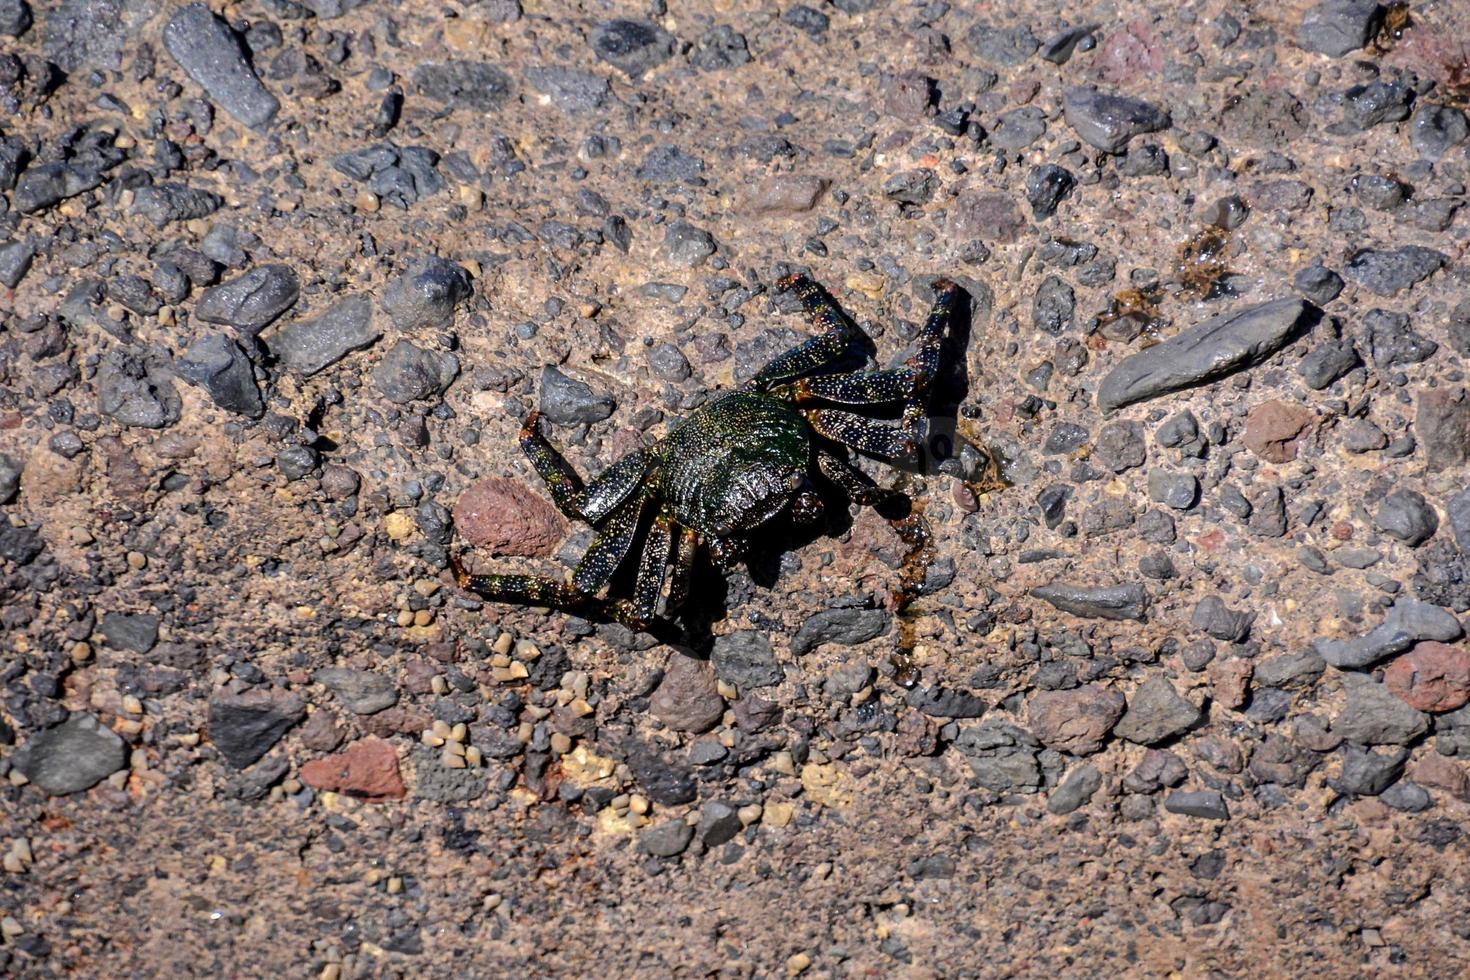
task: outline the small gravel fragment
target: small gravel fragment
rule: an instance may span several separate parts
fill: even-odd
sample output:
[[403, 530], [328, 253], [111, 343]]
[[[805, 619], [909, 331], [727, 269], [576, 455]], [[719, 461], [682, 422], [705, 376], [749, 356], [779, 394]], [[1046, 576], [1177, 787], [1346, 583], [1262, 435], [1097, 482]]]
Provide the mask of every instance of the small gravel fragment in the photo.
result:
[[709, 662], [675, 652], [671, 655], [662, 680], [650, 700], [650, 711], [663, 723], [674, 730], [698, 734], [712, 728], [723, 716], [725, 704], [716, 687], [715, 673]]
[[743, 693], [748, 690], [771, 686], [780, 683], [784, 676], [784, 671], [774, 654], [770, 641], [765, 634], [752, 630], [741, 630], [715, 638], [710, 657], [718, 677]]
[[77, 713], [58, 725], [46, 729], [34, 735], [10, 756], [10, 764], [49, 796], [67, 795], [88, 789], [127, 765], [128, 753], [124, 741], [91, 714]]
[[255, 379], [251, 362], [239, 345], [221, 333], [209, 332], [197, 339], [174, 363], [176, 374], [186, 381], [204, 388], [216, 405], [225, 410], [251, 418], [260, 418], [264, 413], [264, 404]]
[[1167, 129], [1172, 123], [1167, 112], [1143, 100], [1102, 92], [1091, 86], [1075, 86], [1064, 89], [1064, 113], [1067, 123], [1090, 145], [1111, 154], [1122, 153], [1132, 136]]
[[366, 294], [358, 294], [341, 300], [315, 317], [293, 321], [278, 328], [265, 342], [268, 349], [287, 367], [309, 377], [340, 361], [349, 353], [370, 347], [383, 333], [375, 326], [371, 300]]
[[1410, 706], [1395, 696], [1382, 684], [1365, 675], [1350, 673], [1341, 676], [1347, 694], [1346, 703], [1332, 723], [1333, 731], [1348, 740], [1363, 745], [1407, 745], [1423, 734], [1429, 727], [1428, 716]]
[[1125, 713], [1114, 729], [1114, 733], [1120, 737], [1138, 744], [1153, 745], [1182, 733], [1198, 722], [1200, 718], [1199, 709], [1177, 693], [1167, 678], [1156, 674], [1145, 680], [1135, 693]]
[[152, 650], [158, 640], [159, 618], [151, 614], [128, 614], [109, 612], [103, 616], [99, 628], [111, 648], [145, 654]]
[[181, 8], [164, 28], [164, 45], [176, 61], [205, 92], [210, 99], [248, 127], [260, 129], [268, 125], [279, 111], [279, 102], [263, 85], [245, 55], [239, 38], [223, 20], [213, 14], [205, 4], [196, 2]]
[[649, 21], [629, 19], [614, 19], [599, 23], [592, 31], [590, 42], [596, 57], [620, 70], [632, 80], [637, 81], [646, 73], [667, 61], [674, 53], [676, 41], [672, 35]]
[[1381, 25], [1384, 17], [1384, 8], [1375, 0], [1328, 0], [1309, 9], [1303, 16], [1296, 38], [1297, 45], [1304, 50], [1333, 57], [1340, 57], [1365, 47]]
[[1362, 669], [1394, 654], [1403, 652], [1417, 642], [1427, 640], [1446, 642], [1458, 639], [1463, 631], [1459, 620], [1447, 610], [1416, 599], [1402, 599], [1391, 607], [1380, 624], [1362, 636], [1349, 639], [1320, 639], [1313, 646], [1326, 662], [1341, 669]]
[[891, 618], [890, 613], [880, 609], [832, 609], [820, 611], [807, 618], [789, 642], [793, 655], [801, 656], [824, 644], [833, 643], [845, 646], [855, 646], [884, 634], [890, 626]]
[[437, 256], [424, 256], [415, 260], [404, 273], [393, 279], [384, 290], [380, 303], [395, 327], [404, 331], [432, 328], [446, 328], [452, 326], [456, 307], [472, 295], [472, 284], [468, 272], [462, 267]]
[[1392, 296], [1429, 277], [1449, 261], [1448, 256], [1438, 251], [1420, 246], [1407, 246], [1389, 250], [1367, 249], [1356, 252], [1344, 269], [1346, 278], [1377, 295]]
[[1375, 524], [1380, 530], [1412, 547], [1416, 547], [1429, 539], [1438, 530], [1439, 520], [1434, 509], [1422, 494], [1412, 490], [1400, 489], [1391, 492], [1384, 497], [1375, 516]]
[[1029, 728], [1046, 747], [1079, 756], [1091, 754], [1101, 750], [1109, 733], [1122, 716], [1126, 706], [1123, 694], [1098, 685], [1086, 685], [1072, 690], [1042, 691], [1032, 695], [1027, 707]]
[[347, 709], [359, 715], [370, 715], [385, 710], [398, 702], [399, 695], [396, 686], [390, 678], [374, 671], [351, 668], [332, 667], [317, 670], [313, 675], [313, 680], [329, 688]]
[[373, 371], [373, 383], [389, 401], [399, 405], [442, 395], [459, 374], [459, 361], [455, 355], [446, 351], [431, 351], [420, 348], [405, 340], [397, 343], [385, 356]]
[[305, 704], [296, 695], [276, 696], [262, 690], [255, 690], [240, 694], [218, 694], [209, 701], [208, 730], [210, 740], [230, 765], [237, 769], [244, 769], [264, 756], [288, 730], [306, 716]]
[[1058, 609], [1081, 617], [1120, 620], [1143, 620], [1147, 609], [1148, 597], [1145, 587], [1140, 583], [1130, 583], [1114, 586], [1090, 587], [1060, 583], [1054, 583], [1035, 588], [1030, 592], [1034, 597], [1042, 599]]
[[540, 383], [540, 411], [548, 420], [560, 424], [584, 424], [600, 421], [612, 415], [616, 403], [610, 395], [596, 395], [587, 384], [568, 377], [555, 367], [549, 366], [543, 370]]
[[1219, 792], [1211, 790], [1202, 791], [1178, 791], [1171, 793], [1165, 798], [1164, 806], [1167, 811], [1177, 814], [1207, 819], [1222, 820], [1229, 820], [1229, 812], [1224, 799]]
[[1096, 767], [1089, 764], [1081, 766], [1069, 773], [1048, 798], [1047, 810], [1054, 815], [1064, 815], [1074, 811], [1088, 802], [1101, 786], [1103, 777]]
[[256, 267], [235, 279], [204, 290], [194, 308], [193, 314], [198, 320], [232, 326], [251, 338], [296, 303], [300, 290], [300, 281], [293, 269], [283, 264], [269, 264]]
[[663, 822], [640, 832], [638, 845], [640, 849], [656, 857], [667, 858], [676, 857], [685, 851], [693, 839], [695, 828], [682, 818], [675, 818]]

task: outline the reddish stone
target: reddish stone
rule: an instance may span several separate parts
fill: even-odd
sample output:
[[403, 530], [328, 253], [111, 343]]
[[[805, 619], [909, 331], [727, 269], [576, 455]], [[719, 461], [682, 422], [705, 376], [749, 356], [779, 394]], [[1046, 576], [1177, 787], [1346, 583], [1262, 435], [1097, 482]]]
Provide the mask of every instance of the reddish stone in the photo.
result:
[[434, 721], [428, 712], [399, 704], [373, 715], [359, 718], [358, 722], [369, 734], [387, 737], [396, 734], [408, 734], [416, 737]]
[[1415, 765], [1411, 774], [1413, 781], [1429, 789], [1438, 789], [1463, 802], [1470, 802], [1470, 777], [1465, 767], [1441, 756], [1437, 753], [1431, 752]]
[[395, 751], [389, 743], [375, 738], [367, 738], [352, 745], [340, 754], [311, 761], [302, 767], [300, 775], [301, 781], [318, 790], [335, 792], [370, 802], [378, 802], [402, 798], [405, 794]]
[[1315, 414], [1306, 408], [1281, 401], [1268, 401], [1256, 406], [1249, 414], [1243, 437], [1244, 445], [1259, 457], [1273, 463], [1283, 463], [1296, 459], [1299, 438], [1315, 420]]
[[671, 656], [665, 670], [663, 679], [650, 700], [650, 712], [673, 730], [694, 733], [706, 732], [721, 720], [725, 710], [725, 703], [718, 691], [714, 671], [709, 661], [691, 657], [675, 652]]
[[1235, 710], [1244, 705], [1248, 696], [1250, 681], [1253, 671], [1251, 661], [1240, 659], [1217, 661], [1211, 665], [1210, 672], [1214, 700], [1226, 708]]
[[1426, 464], [1431, 472], [1463, 465], [1470, 460], [1470, 397], [1465, 389], [1436, 388], [1420, 391], [1418, 398], [1414, 430], [1423, 449]]
[[1123, 714], [1126, 704], [1124, 696], [1120, 693], [1097, 685], [1088, 685], [1074, 690], [1038, 692], [1028, 703], [1028, 723], [1033, 734], [1048, 747], [1080, 756], [1097, 752], [1102, 748], [1107, 735]]
[[951, 240], [962, 243], [978, 239], [988, 242], [1006, 244], [1016, 241], [1026, 223], [1011, 194], [999, 192], [984, 192], [968, 191], [959, 195], [950, 207], [949, 229]]
[[765, 178], [746, 194], [746, 210], [755, 214], [793, 214], [810, 211], [828, 185], [828, 181], [818, 176], [790, 174], [776, 174]]
[[1395, 696], [1416, 709], [1428, 712], [1442, 712], [1454, 710], [1470, 702], [1470, 648], [1463, 644], [1448, 644], [1432, 641], [1424, 641], [1415, 645], [1411, 650], [1395, 659], [1384, 671], [1384, 684]]
[[344, 738], [344, 734], [336, 723], [336, 718], [331, 710], [319, 708], [311, 713], [300, 731], [301, 743], [308, 749], [315, 752], [329, 752], [337, 748]]
[[550, 555], [566, 534], [567, 522], [550, 503], [520, 482], [504, 478], [492, 478], [475, 483], [461, 495], [454, 508], [455, 525], [471, 546], [488, 550], [491, 555], [542, 557]]
[[1111, 85], [1124, 86], [1152, 79], [1162, 69], [1165, 59], [1158, 35], [1152, 30], [1146, 20], [1140, 18], [1129, 22], [1122, 31], [1110, 31], [1096, 55], [1092, 58], [1091, 71], [1096, 79]]

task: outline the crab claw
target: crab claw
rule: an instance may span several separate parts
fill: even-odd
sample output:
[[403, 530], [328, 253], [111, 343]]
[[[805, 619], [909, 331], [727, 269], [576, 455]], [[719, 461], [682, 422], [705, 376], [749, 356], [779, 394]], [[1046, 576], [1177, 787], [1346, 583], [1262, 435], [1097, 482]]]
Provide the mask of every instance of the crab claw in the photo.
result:
[[472, 576], [465, 568], [460, 557], [452, 554], [448, 559], [449, 565], [455, 579], [456, 585], [461, 588], [467, 588]]
[[535, 435], [538, 430], [538, 426], [541, 415], [540, 411], [536, 409], [532, 409], [527, 415], [523, 421], [521, 429], [520, 437], [524, 439]]
[[959, 290], [960, 288], [954, 281], [946, 277], [937, 277], [930, 282], [931, 289], [936, 293], [946, 293]]

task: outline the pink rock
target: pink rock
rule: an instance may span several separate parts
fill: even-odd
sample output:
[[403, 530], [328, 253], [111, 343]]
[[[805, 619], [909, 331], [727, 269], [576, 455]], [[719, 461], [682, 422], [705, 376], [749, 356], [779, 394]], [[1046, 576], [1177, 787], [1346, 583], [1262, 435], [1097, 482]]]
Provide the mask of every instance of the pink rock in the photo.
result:
[[389, 743], [376, 738], [368, 738], [353, 744], [340, 754], [311, 761], [302, 767], [300, 775], [301, 781], [318, 790], [334, 792], [371, 802], [379, 802], [403, 798], [405, 792], [395, 751]]
[[1164, 54], [1157, 35], [1142, 18], [1129, 22], [1123, 30], [1113, 31], [1107, 35], [1093, 59], [1092, 72], [1099, 81], [1121, 86], [1149, 80], [1161, 70], [1164, 64]]
[[1451, 711], [1470, 702], [1470, 649], [1463, 644], [1448, 644], [1432, 641], [1422, 641], [1390, 663], [1384, 673], [1384, 685], [1397, 697], [1418, 710], [1429, 712]]
[[949, 229], [951, 238], [960, 243], [976, 240], [1002, 244], [1014, 242], [1025, 225], [1025, 221], [1010, 194], [997, 192], [982, 192], [968, 191], [959, 195], [950, 207]]
[[488, 550], [491, 555], [542, 557], [550, 555], [566, 534], [567, 522], [551, 504], [522, 483], [504, 478], [491, 478], [474, 484], [462, 494], [455, 505], [453, 514], [456, 527], [472, 546]]
[[1235, 660], [1217, 661], [1211, 665], [1210, 672], [1214, 700], [1226, 708], [1236, 710], [1245, 704], [1248, 696], [1250, 681], [1253, 671], [1252, 665], [1248, 660], [1236, 659]]
[[650, 710], [662, 723], [675, 730], [699, 734], [710, 729], [722, 718], [726, 705], [718, 690], [713, 668], [709, 662], [675, 652], [671, 655], [662, 680], [650, 701]]
[[1031, 732], [1044, 744], [1051, 748], [1077, 755], [1090, 754], [1101, 750], [1109, 732], [1122, 716], [1127, 702], [1121, 693], [1096, 685], [1089, 685], [1072, 690], [1039, 692], [1028, 703], [1028, 721]]
[[1470, 802], [1470, 776], [1464, 766], [1447, 759], [1435, 752], [1431, 752], [1415, 765], [1411, 774], [1413, 781], [1427, 788], [1440, 790], [1463, 802]]
[[811, 210], [828, 185], [827, 181], [821, 177], [790, 174], [777, 174], [765, 178], [750, 191], [746, 198], [746, 207], [749, 212], [757, 214], [793, 214]]
[[1316, 419], [1314, 413], [1304, 407], [1281, 401], [1269, 401], [1258, 405], [1249, 412], [1243, 438], [1244, 445], [1259, 457], [1273, 463], [1283, 463], [1296, 459], [1300, 437]]

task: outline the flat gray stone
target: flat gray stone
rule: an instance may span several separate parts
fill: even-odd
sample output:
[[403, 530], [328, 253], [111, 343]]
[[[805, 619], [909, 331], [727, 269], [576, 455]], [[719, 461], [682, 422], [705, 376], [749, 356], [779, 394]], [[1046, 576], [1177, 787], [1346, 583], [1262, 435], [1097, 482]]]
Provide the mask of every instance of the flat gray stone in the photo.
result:
[[311, 376], [338, 362], [349, 353], [369, 347], [382, 335], [382, 330], [375, 326], [371, 298], [364, 293], [344, 298], [315, 317], [294, 321], [279, 328], [266, 342], [266, 346], [283, 364], [305, 376]]
[[196, 2], [181, 8], [164, 28], [164, 45], [171, 55], [212, 101], [249, 127], [259, 129], [269, 124], [279, 110], [279, 102], [263, 85], [245, 56], [239, 38], [223, 20], [213, 14], [205, 4]]
[[67, 721], [36, 734], [12, 755], [12, 766], [49, 796], [61, 796], [86, 790], [124, 767], [127, 762], [127, 749], [122, 739], [90, 714], [74, 714]]
[[1058, 609], [1081, 617], [1117, 620], [1143, 620], [1148, 606], [1148, 593], [1141, 582], [1102, 587], [1087, 587], [1062, 583], [1052, 583], [1032, 590], [1031, 594], [1049, 603]]
[[1362, 636], [1345, 639], [1324, 639], [1314, 642], [1314, 650], [1329, 664], [1343, 670], [1361, 670], [1395, 654], [1401, 653], [1420, 641], [1427, 640], [1450, 642], [1462, 635], [1463, 629], [1458, 619], [1448, 610], [1417, 599], [1402, 599], [1389, 609], [1381, 623]]

